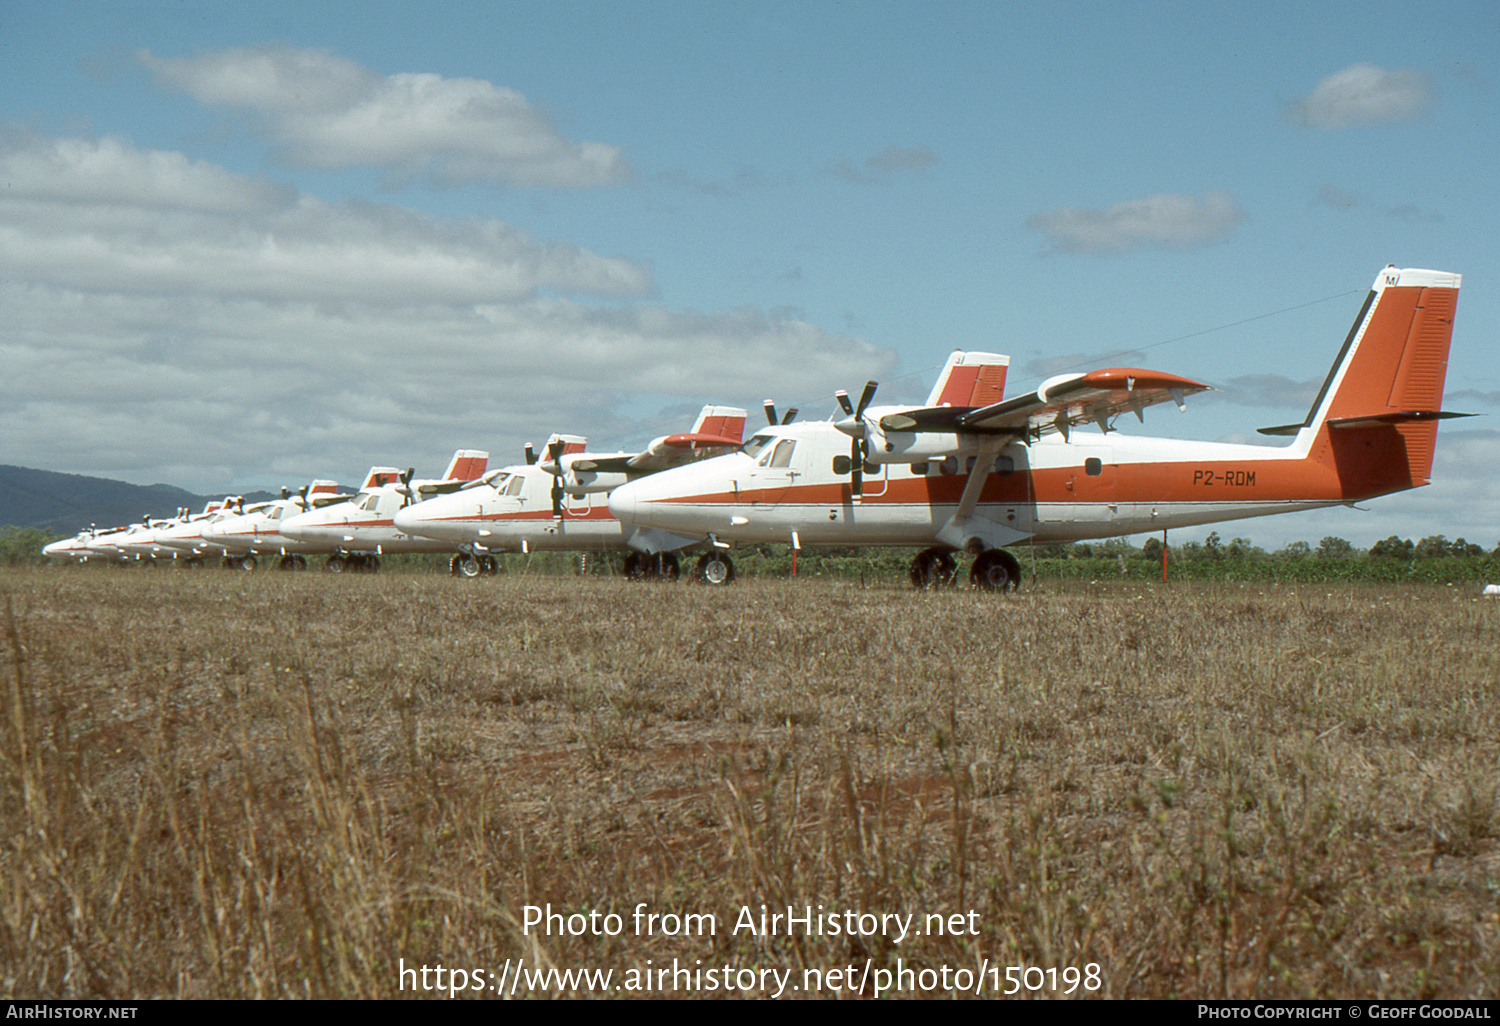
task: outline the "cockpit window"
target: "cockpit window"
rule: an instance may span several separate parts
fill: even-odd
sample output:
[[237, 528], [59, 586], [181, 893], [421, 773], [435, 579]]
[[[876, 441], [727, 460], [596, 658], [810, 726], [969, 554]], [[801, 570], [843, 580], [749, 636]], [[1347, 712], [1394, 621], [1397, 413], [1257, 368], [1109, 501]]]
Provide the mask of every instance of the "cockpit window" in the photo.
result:
[[267, 511], [266, 518], [269, 521], [275, 521], [281, 519], [284, 509], [281, 507], [275, 507]]
[[509, 497], [517, 496], [521, 493], [524, 483], [524, 478], [519, 475], [511, 475], [506, 482], [503, 490], [499, 493]]
[[769, 443], [773, 440], [774, 436], [766, 433], [758, 433], [740, 447], [742, 452], [754, 460]]
[[374, 511], [378, 508], [380, 496], [377, 494], [370, 494], [358, 507], [365, 511]]
[[763, 465], [774, 468], [784, 468], [789, 466], [792, 455], [796, 445], [795, 441], [791, 439], [781, 439], [768, 456], [761, 461]]

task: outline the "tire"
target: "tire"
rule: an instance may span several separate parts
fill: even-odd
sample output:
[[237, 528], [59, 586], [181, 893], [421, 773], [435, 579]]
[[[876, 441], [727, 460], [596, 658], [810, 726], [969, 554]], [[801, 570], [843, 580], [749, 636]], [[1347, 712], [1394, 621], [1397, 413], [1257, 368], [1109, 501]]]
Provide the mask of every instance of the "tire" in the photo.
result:
[[1001, 549], [984, 550], [975, 560], [970, 575], [971, 585], [978, 590], [1008, 592], [1017, 590], [1020, 582], [1020, 565], [1013, 555]]
[[335, 554], [328, 557], [324, 568], [327, 573], [341, 573], [345, 571], [346, 567], [346, 562], [344, 557]]
[[951, 585], [954, 580], [956, 565], [952, 555], [946, 550], [938, 548], [929, 548], [921, 552], [912, 562], [910, 573], [910, 579], [913, 586], [920, 590], [931, 590]]
[[677, 556], [673, 553], [659, 553], [652, 561], [653, 576], [659, 579], [676, 582], [680, 576], [680, 565]]
[[728, 555], [715, 551], [702, 555], [695, 568], [695, 578], [702, 583], [718, 586], [726, 585], [732, 582], [736, 574], [732, 561]]
[[455, 556], [458, 575], [465, 578], [475, 578], [479, 576], [482, 570], [480, 561], [472, 555]]
[[647, 557], [640, 553], [632, 550], [625, 555], [622, 566], [622, 575], [625, 579], [633, 581], [643, 580], [647, 576], [646, 563]]

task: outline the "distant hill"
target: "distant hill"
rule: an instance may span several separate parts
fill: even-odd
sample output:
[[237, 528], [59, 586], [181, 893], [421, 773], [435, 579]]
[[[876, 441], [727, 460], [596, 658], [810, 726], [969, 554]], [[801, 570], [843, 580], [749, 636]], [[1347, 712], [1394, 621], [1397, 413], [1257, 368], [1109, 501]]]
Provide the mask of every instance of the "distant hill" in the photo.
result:
[[[171, 517], [183, 506], [199, 512], [210, 499], [222, 499], [224, 495], [200, 496], [169, 485], [138, 486], [119, 481], [12, 466], [0, 465], [0, 525], [42, 529], [67, 536], [95, 524], [102, 526], [118, 526], [140, 521], [144, 516]], [[269, 492], [246, 493], [246, 501], [258, 501], [276, 497]]]

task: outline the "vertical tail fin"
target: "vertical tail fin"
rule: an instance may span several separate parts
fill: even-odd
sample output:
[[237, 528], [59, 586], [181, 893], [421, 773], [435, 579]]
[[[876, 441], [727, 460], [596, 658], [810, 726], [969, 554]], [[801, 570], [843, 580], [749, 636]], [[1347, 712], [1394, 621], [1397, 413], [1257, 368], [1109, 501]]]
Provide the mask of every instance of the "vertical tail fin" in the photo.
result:
[[1311, 429], [1320, 436], [1325, 431], [1341, 477], [1355, 490], [1372, 494], [1427, 484], [1431, 470], [1438, 420], [1451, 415], [1440, 410], [1461, 275], [1444, 272], [1389, 267], [1379, 274], [1334, 366], [1303, 424], [1267, 431], [1286, 434]]
[[1009, 360], [1009, 356], [987, 353], [955, 351], [950, 355], [929, 396], [925, 406], [982, 407], [1002, 401]]
[[359, 490], [363, 491], [384, 485], [398, 483], [401, 476], [400, 469], [393, 467], [386, 467], [372, 466], [368, 472]]
[[444, 474], [442, 480], [447, 481], [471, 481], [482, 475], [486, 470], [489, 453], [475, 450], [458, 450], [454, 454], [447, 469]]
[[746, 414], [744, 409], [708, 405], [704, 407], [689, 434], [731, 439], [737, 443], [742, 440]]

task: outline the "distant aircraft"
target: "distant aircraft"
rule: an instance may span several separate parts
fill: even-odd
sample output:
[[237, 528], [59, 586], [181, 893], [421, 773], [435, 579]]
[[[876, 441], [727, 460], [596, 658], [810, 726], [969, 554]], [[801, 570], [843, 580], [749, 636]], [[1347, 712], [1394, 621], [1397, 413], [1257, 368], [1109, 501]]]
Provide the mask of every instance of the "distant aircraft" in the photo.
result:
[[374, 572], [379, 567], [379, 557], [388, 553], [453, 552], [454, 545], [414, 535], [395, 526], [393, 519], [400, 509], [424, 498], [454, 491], [484, 475], [490, 454], [475, 450], [457, 450], [442, 478], [413, 480], [411, 468], [397, 479], [365, 487], [348, 501], [327, 505], [283, 519], [279, 527], [280, 534], [298, 544], [320, 546], [322, 551], [332, 552], [324, 568], [334, 573], [345, 569]]
[[543, 551], [627, 551], [625, 571], [630, 576], [678, 577], [680, 565], [671, 550], [696, 539], [677, 539], [648, 530], [653, 549], [649, 557], [627, 544], [628, 532], [608, 512], [608, 492], [629, 480], [739, 446], [746, 414], [743, 409], [705, 405], [690, 432], [656, 438], [641, 452], [589, 453], [584, 438], [557, 434], [548, 441], [545, 460], [502, 468], [456, 492], [406, 507], [396, 513], [394, 523], [398, 529], [442, 541], [462, 552], [451, 561], [454, 573], [472, 577], [494, 569], [493, 553]]
[[957, 550], [976, 554], [969, 576], [975, 587], [1006, 590], [1019, 584], [1020, 563], [1004, 546], [1118, 536], [1354, 502], [1424, 485], [1430, 475], [1438, 420], [1456, 415], [1439, 409], [1461, 276], [1451, 273], [1390, 267], [1380, 272], [1305, 421], [1262, 431], [1292, 439], [1283, 447], [1136, 437], [1114, 430], [1117, 416], [1169, 400], [1182, 407], [1184, 397], [1210, 386], [1174, 375], [1128, 367], [1052, 377], [1030, 394], [983, 404], [931, 402], [919, 408], [870, 407], [876, 385], [869, 382], [856, 406], [840, 393], [845, 416], [836, 422], [792, 424], [763, 428], [735, 453], [631, 482], [611, 493], [609, 508], [618, 519], [641, 529], [632, 539], [650, 553], [651, 531], [711, 541], [723, 564], [708, 579], [727, 582], [733, 572], [724, 549], [735, 543], [921, 546], [911, 568], [912, 583], [923, 587], [952, 582]]
[[[349, 498], [348, 493], [339, 493], [337, 481], [316, 480], [296, 495], [285, 490], [282, 498], [248, 506], [228, 518], [208, 521], [202, 532], [204, 543], [222, 548], [224, 566], [254, 571], [259, 555], [276, 554], [280, 556], [279, 568], [289, 570], [306, 569], [306, 555], [331, 552], [330, 546], [308, 544], [288, 537], [280, 533], [281, 520], [326, 502], [341, 502]], [[397, 479], [400, 473], [396, 468], [372, 467], [367, 475], [366, 483]]]

